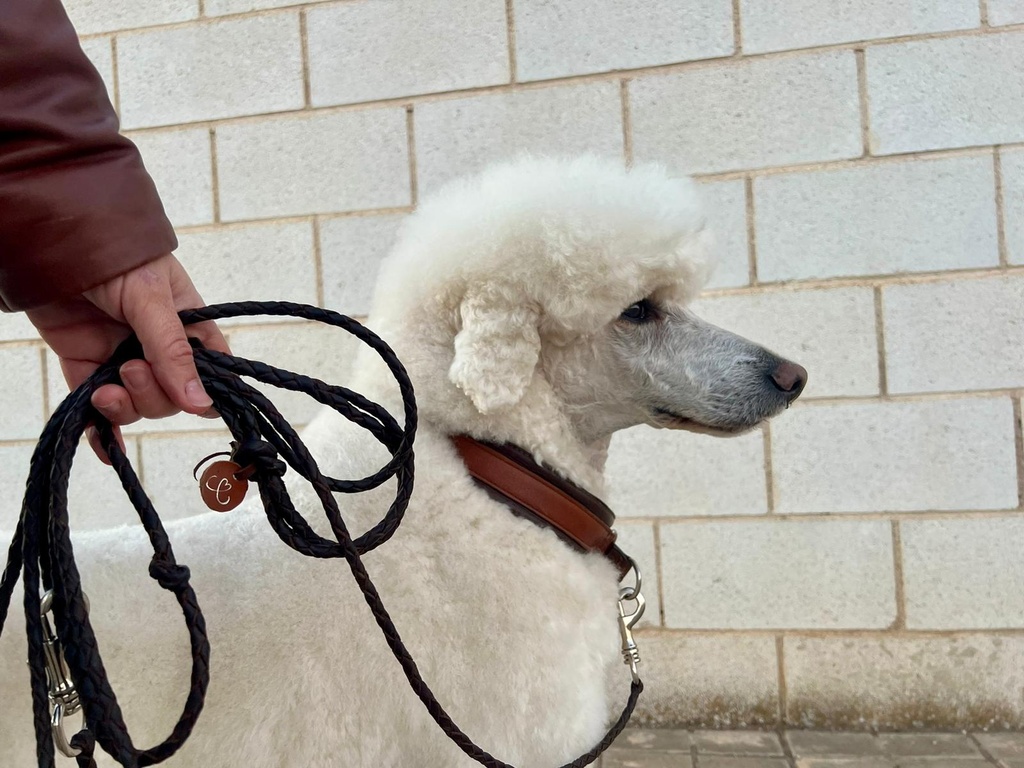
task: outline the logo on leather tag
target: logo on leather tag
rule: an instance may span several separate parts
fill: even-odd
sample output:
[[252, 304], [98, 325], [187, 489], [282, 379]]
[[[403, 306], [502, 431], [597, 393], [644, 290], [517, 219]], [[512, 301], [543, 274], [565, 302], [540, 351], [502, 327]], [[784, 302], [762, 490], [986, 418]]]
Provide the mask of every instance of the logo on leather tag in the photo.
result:
[[[201, 498], [210, 510], [221, 512], [230, 511], [237, 507], [245, 497], [248, 487], [248, 480], [237, 476], [243, 469], [233, 461], [222, 460], [214, 462], [207, 467], [198, 479], [200, 487]], [[194, 470], [194, 478], [198, 468], [204, 462], [200, 462]]]

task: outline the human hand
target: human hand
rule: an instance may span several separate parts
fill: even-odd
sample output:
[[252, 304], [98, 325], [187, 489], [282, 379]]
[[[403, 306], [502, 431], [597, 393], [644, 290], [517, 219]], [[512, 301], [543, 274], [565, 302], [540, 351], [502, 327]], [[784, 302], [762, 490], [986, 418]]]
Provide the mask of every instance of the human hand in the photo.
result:
[[[134, 330], [141, 342], [145, 359], [128, 361], [119, 369], [124, 386], [109, 384], [96, 389], [91, 400], [93, 406], [114, 425], [120, 443], [119, 427], [144, 418], [161, 418], [181, 411], [202, 415], [211, 411], [212, 402], [200, 382], [185, 331], [176, 311], [205, 305], [181, 264], [170, 253], [121, 275], [74, 298], [30, 310], [26, 314], [44, 340], [60, 358], [61, 369], [71, 390], [78, 386], [112, 354], [119, 343]], [[226, 340], [212, 321], [189, 325], [188, 334], [214, 350], [229, 352]], [[94, 429], [89, 430], [89, 441], [101, 460], [108, 462]]]

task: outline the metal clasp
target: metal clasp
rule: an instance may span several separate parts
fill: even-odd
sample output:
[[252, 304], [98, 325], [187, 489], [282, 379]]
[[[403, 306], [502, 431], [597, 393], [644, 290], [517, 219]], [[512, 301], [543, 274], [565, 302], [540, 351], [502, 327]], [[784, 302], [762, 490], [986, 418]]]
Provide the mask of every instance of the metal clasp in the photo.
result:
[[[622, 643], [621, 649], [624, 662], [630, 669], [632, 677], [634, 683], [640, 682], [637, 666], [641, 661], [639, 651], [632, 634], [632, 629], [643, 615], [646, 605], [645, 600], [641, 592], [642, 577], [641, 572], [635, 562], [631, 560], [632, 568], [636, 575], [636, 580], [633, 587], [624, 587], [620, 589], [618, 602], [619, 626]], [[627, 614], [625, 605], [628, 601], [635, 603], [635, 608], [632, 612]]]
[[[43, 646], [47, 680], [49, 702], [52, 708], [51, 721], [51, 732], [56, 747], [63, 755], [74, 758], [82, 751], [71, 746], [64, 730], [63, 717], [75, 714], [81, 709], [79, 695], [68, 671], [60, 641], [47, 615], [52, 611], [53, 593], [50, 589], [42, 596], [41, 607]], [[89, 607], [88, 598], [83, 595], [87, 611]]]

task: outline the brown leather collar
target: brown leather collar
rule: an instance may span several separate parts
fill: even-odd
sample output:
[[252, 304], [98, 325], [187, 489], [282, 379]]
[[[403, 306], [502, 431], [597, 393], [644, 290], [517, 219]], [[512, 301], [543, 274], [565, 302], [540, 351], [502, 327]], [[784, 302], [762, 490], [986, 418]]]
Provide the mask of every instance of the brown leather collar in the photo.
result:
[[612, 561], [623, 578], [629, 571], [633, 563], [615, 544], [616, 534], [612, 527], [615, 517], [611, 509], [595, 496], [564, 479], [536, 462], [527, 452], [513, 445], [482, 442], [462, 434], [451, 438], [471, 476], [494, 498], [504, 503], [516, 514], [543, 526], [552, 528], [566, 541], [579, 550], [600, 552]]

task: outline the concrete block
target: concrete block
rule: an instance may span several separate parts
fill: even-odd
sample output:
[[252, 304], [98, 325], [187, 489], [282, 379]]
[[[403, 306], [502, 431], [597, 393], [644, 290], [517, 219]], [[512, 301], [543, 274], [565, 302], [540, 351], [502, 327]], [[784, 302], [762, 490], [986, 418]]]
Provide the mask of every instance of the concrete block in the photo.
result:
[[684, 4], [667, 0], [603, 0], [586, 2], [579, 0], [520, 0], [514, 5], [518, 79], [526, 81], [643, 67], [730, 55], [734, 50], [731, 3], [726, 0], [698, 0]]
[[990, 154], [971, 156], [864, 165], [822, 172], [783, 174], [757, 179], [754, 184], [758, 276], [761, 281], [773, 281], [985, 267], [998, 265], [998, 256], [993, 166]]
[[661, 605], [653, 523], [618, 519], [614, 527], [618, 534], [617, 545], [636, 562], [643, 576], [643, 584], [642, 591], [646, 601], [645, 612], [637, 627], [658, 627], [661, 623], [660, 619]]
[[1022, 23], [1024, 23], [1024, 0], [988, 0], [988, 19], [990, 24], [995, 26]]
[[972, 0], [949, 0], [939, 3], [922, 0], [862, 0], [856, 4], [837, 2], [816, 2], [812, 0], [798, 0], [781, 5], [767, 0], [741, 0], [740, 10], [744, 54], [819, 46], [881, 38], [923, 34], [978, 27], [980, 20], [978, 4]]
[[81, 35], [159, 25], [199, 18], [199, 0], [147, 0], [143, 2], [136, 0], [65, 0], [64, 6], [77, 32]]
[[111, 37], [96, 37], [80, 41], [82, 49], [100, 74], [104, 82], [110, 101], [115, 103], [114, 70]]
[[1003, 149], [1001, 153], [1001, 164], [1004, 200], [1004, 226], [1008, 261], [1013, 264], [1024, 264], [1024, 149]]
[[122, 35], [118, 37], [118, 62], [122, 127], [126, 129], [173, 124], [299, 109], [304, 101], [298, 13], [246, 17], [175, 28], [150, 30]]
[[762, 731], [724, 731], [704, 730], [693, 733], [693, 741], [699, 754], [725, 754], [737, 756], [784, 756], [784, 751], [776, 733]]
[[749, 284], [750, 271], [748, 241], [745, 185], [742, 180], [702, 183], [699, 188], [703, 199], [709, 226], [714, 235], [716, 263], [714, 271], [706, 287], [712, 289], [744, 286]]
[[[348, 379], [352, 361], [359, 344], [358, 340], [341, 330], [323, 324], [305, 323], [238, 329], [230, 331], [229, 342], [234, 354], [318, 379], [333, 384], [343, 384]], [[306, 425], [323, 406], [306, 395], [247, 380], [268, 396], [278, 409], [293, 426]]]
[[[87, 440], [83, 439], [76, 454], [69, 485], [69, 518], [73, 531], [95, 530], [123, 525], [139, 525], [138, 515], [123, 489], [116, 473], [112, 468], [101, 463], [89, 445]], [[138, 474], [140, 470], [137, 440], [129, 437], [125, 439], [127, 456]], [[27, 474], [28, 465], [27, 460], [23, 467]]]
[[[693, 305], [694, 312], [707, 321], [753, 341], [804, 366], [809, 372], [807, 385], [802, 398], [877, 395], [879, 388], [877, 342], [873, 291], [869, 288], [838, 288], [795, 291], [780, 291], [735, 295], [701, 299]], [[778, 417], [785, 421], [789, 414]]]
[[6, 374], [0, 395], [0, 400], [10, 406], [0, 410], [0, 439], [6, 440], [27, 439], [37, 440], [43, 428], [45, 414], [43, 393], [44, 389], [41, 348], [35, 345], [0, 346], [0, 369]]
[[809, 628], [824, 629], [889, 627], [896, 615], [890, 526], [883, 521], [794, 522], [773, 520], [661, 524], [662, 564], [666, 626], [676, 628], [733, 629]]
[[206, 16], [213, 16], [242, 13], [259, 10], [275, 8], [281, 8], [300, 4], [305, 5], [323, 1], [324, 0], [204, 0], [204, 11]]
[[486, 165], [527, 152], [538, 155], [574, 155], [586, 153], [623, 157], [622, 113], [620, 92], [617, 83], [601, 82], [550, 88], [496, 93], [417, 105], [415, 109], [415, 135], [417, 170], [421, 195], [454, 178], [475, 173]]
[[[312, 225], [309, 221], [281, 223], [265, 223], [226, 227], [180, 235], [177, 255], [207, 303], [254, 300], [284, 300], [310, 304], [317, 304], [317, 291], [314, 261]], [[223, 326], [268, 322], [264, 317], [221, 320]], [[244, 270], [238, 267], [244, 262]]]
[[[5, 554], [10, 540], [8, 536], [12, 536], [19, 518], [32, 454], [35, 442], [27, 440], [20, 443], [8, 443], [0, 445], [0, 485], [6, 490], [0, 501], [0, 546]], [[17, 598], [19, 590], [14, 593]]]
[[212, 172], [209, 131], [205, 127], [192, 129], [136, 133], [129, 136], [139, 149], [147, 169], [155, 182], [168, 217], [176, 227], [199, 225], [212, 222], [214, 218]]
[[351, 316], [366, 316], [370, 311], [380, 263], [391, 250], [396, 241], [399, 226], [404, 218], [404, 214], [396, 215], [326, 219], [320, 222], [320, 235], [323, 285], [325, 306]]
[[620, 517], [641, 516], [671, 517], [713, 515], [762, 514], [767, 512], [763, 441], [760, 431], [726, 440], [680, 431], [658, 430], [645, 426], [639, 426], [616, 434], [613, 438], [606, 470], [609, 503]]
[[[637, 726], [671, 726], [694, 725], [719, 728], [746, 728], [774, 724], [778, 718], [778, 681], [777, 658], [774, 638], [766, 635], [708, 634], [693, 635], [661, 631], [639, 632], [637, 639], [643, 661], [641, 667], [645, 688], [632, 721]], [[624, 683], [612, 695], [623, 695]]]
[[218, 175], [222, 217], [225, 221], [403, 206], [411, 203], [405, 111], [397, 108], [269, 119], [249, 123], [228, 125], [217, 128]]
[[775, 486], [775, 509], [781, 513], [902, 511], [1015, 508], [1018, 503], [1012, 408], [1009, 398], [960, 399], [922, 402], [862, 403], [797, 407], [772, 424], [772, 463]]
[[744, 60], [710, 65], [667, 75], [654, 75], [636, 79], [630, 86], [634, 157], [636, 161], [660, 160], [688, 173], [712, 173], [856, 157], [862, 153], [856, 65], [853, 52], [838, 51], [779, 58]]
[[1018, 387], [1024, 385], [1024, 358], [1020, 353], [1024, 338], [1024, 315], [1020, 312], [1024, 298], [1024, 276], [1014, 275], [971, 280], [887, 286], [883, 291], [886, 357], [889, 389], [894, 393], [948, 391]]
[[452, 91], [507, 82], [510, 78], [505, 4], [500, 0], [366, 0], [311, 8], [307, 13], [311, 98], [314, 106], [362, 102], [420, 94]]
[[39, 339], [38, 333], [24, 313], [2, 313], [0, 316], [0, 341], [24, 340], [35, 340]]
[[908, 629], [1008, 628], [1024, 626], [1024, 571], [1018, 555], [1024, 542], [1024, 519], [1011, 517], [955, 520], [906, 521], [901, 527]]
[[1019, 728], [1024, 721], [1024, 707], [1016, 693], [1024, 684], [1024, 638], [1016, 636], [995, 636], [972, 633], [952, 636], [907, 636], [805, 637], [787, 638], [784, 647], [789, 724], [812, 728], [866, 728], [959, 730], [965, 728]]
[[1018, 142], [1024, 140], [1024, 57], [1019, 55], [1024, 43], [1024, 32], [1008, 32], [999, 34], [918, 41], [870, 47], [866, 52], [866, 71], [870, 106], [871, 150], [877, 154], [889, 154], [945, 148]]

